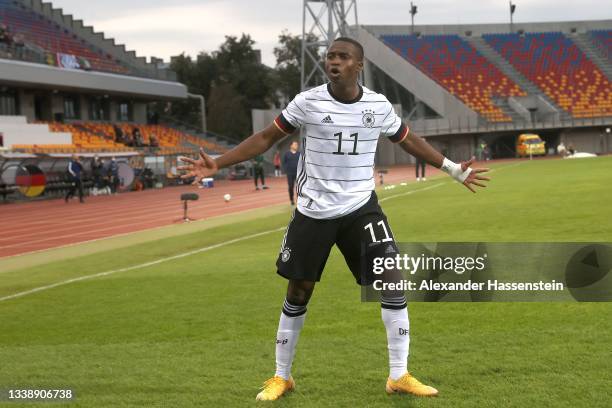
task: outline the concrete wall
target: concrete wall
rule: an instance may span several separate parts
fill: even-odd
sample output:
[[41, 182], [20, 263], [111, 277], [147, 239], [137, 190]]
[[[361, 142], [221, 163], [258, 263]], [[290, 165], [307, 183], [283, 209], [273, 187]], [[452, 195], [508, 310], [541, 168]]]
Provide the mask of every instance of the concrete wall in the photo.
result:
[[133, 121], [139, 123], [147, 123], [147, 104], [142, 102], [134, 102], [133, 105]]
[[612, 133], [606, 133], [604, 128], [591, 128], [589, 129], [569, 129], [563, 130], [560, 134], [560, 140], [564, 143], [566, 147], [573, 145], [576, 151], [597, 154], [612, 153]]
[[54, 94], [51, 98], [51, 110], [52, 118], [54, 119], [56, 114], [62, 114], [63, 116], [64, 110], [63, 99], [63, 95], [58, 94]]
[[89, 99], [84, 95], [80, 95], [79, 98], [80, 110], [80, 114], [81, 120], [86, 121], [90, 120], [89, 119]]
[[35, 115], [34, 101], [34, 97], [33, 93], [20, 89], [19, 92], [19, 111], [21, 115], [26, 117], [29, 122], [34, 121]]

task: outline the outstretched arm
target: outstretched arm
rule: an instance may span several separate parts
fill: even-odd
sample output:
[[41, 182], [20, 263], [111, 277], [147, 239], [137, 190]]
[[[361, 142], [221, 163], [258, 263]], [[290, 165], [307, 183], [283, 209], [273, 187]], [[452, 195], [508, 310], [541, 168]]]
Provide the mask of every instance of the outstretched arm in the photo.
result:
[[488, 168], [478, 168], [474, 169], [470, 168], [471, 164], [475, 161], [473, 156], [469, 161], [464, 161], [457, 164], [446, 158], [436, 150], [424, 139], [415, 135], [410, 129], [407, 135], [399, 144], [403, 150], [412, 155], [425, 161], [435, 167], [441, 169], [466, 186], [471, 191], [475, 193], [473, 186], [486, 187], [485, 182], [491, 179], [480, 174], [488, 171]]
[[199, 153], [200, 159], [194, 159], [183, 157], [180, 160], [188, 164], [178, 167], [179, 170], [188, 172], [180, 177], [184, 179], [195, 177], [193, 184], [197, 184], [204, 178], [214, 175], [219, 169], [243, 162], [265, 152], [278, 141], [288, 135], [283, 132], [273, 123], [263, 130], [252, 135], [246, 139], [233, 149], [214, 160], [203, 151], [202, 147]]

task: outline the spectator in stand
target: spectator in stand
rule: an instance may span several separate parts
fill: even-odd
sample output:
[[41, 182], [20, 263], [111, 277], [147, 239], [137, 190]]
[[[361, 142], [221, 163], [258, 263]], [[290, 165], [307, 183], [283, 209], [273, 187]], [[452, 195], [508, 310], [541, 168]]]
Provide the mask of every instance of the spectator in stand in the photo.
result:
[[118, 171], [118, 164], [114, 156], [112, 158], [108, 168], [108, 175], [112, 194], [117, 194], [120, 183]]
[[120, 143], [125, 143], [124, 136], [122, 129], [116, 124], [114, 124], [113, 127], [114, 132], [115, 136], [115, 142]]
[[144, 145], [141, 133], [138, 127], [134, 127], [133, 131], [132, 133], [134, 146], [138, 147], [142, 147]]
[[80, 161], [79, 162], [79, 158], [76, 154], [72, 156], [72, 159], [69, 163], [68, 167], [68, 171], [70, 175], [71, 182], [71, 186], [68, 191], [65, 197], [65, 201], [66, 203], [74, 196], [76, 191], [78, 191], [79, 199], [80, 203], [84, 203], [84, 196], [82, 183], [82, 179], [83, 167]]
[[278, 148], [274, 155], [273, 162], [275, 168], [274, 173], [275, 177], [279, 177], [281, 174], [281, 164], [280, 151]]
[[284, 154], [282, 162], [283, 168], [287, 176], [288, 188], [290, 201], [292, 206], [295, 205], [294, 196], [294, 190], [295, 182], [297, 174], [297, 170], [300, 154], [298, 149], [299, 145], [298, 141], [293, 141], [290, 146], [290, 149]]
[[100, 159], [98, 155], [95, 155], [91, 163], [92, 178], [94, 183], [93, 190], [93, 195], [98, 195], [103, 186], [102, 185], [103, 167], [103, 163]]
[[150, 142], [150, 147], [155, 147], [155, 148], [159, 147], [159, 142], [155, 134], [151, 134], [149, 142]]
[[253, 159], [253, 163], [254, 179], [256, 190], [260, 190], [260, 187], [258, 185], [258, 179], [261, 179], [263, 189], [269, 189], [265, 184], [264, 168], [263, 166], [264, 160], [263, 155], [258, 155]]
[[0, 43], [3, 43], [9, 46], [12, 44], [12, 36], [10, 32], [8, 27], [4, 24], [0, 24]]

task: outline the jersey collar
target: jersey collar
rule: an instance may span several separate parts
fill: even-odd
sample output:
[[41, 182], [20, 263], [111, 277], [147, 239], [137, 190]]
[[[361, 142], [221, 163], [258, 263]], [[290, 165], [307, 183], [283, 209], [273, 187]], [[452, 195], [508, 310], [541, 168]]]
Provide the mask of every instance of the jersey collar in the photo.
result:
[[362, 98], [363, 94], [363, 89], [361, 85], [357, 84], [359, 88], [359, 92], [357, 96], [353, 99], [351, 100], [347, 100], [339, 98], [332, 93], [331, 83], [327, 83], [327, 90], [331, 97], [335, 100], [341, 103], [346, 104], [350, 104], [358, 102]]

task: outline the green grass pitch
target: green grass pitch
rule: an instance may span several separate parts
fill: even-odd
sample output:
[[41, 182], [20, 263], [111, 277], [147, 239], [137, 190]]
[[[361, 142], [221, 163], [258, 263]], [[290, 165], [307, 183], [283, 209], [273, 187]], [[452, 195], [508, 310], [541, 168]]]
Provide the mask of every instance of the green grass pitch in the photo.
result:
[[[118, 248], [45, 262], [43, 253], [29, 267], [0, 270], [0, 298], [78, 277], [142, 264], [261, 232], [267, 233], [164, 262], [63, 285], [0, 302], [0, 388], [70, 387], [78, 397], [69, 407], [192, 407], [253, 406], [260, 384], [274, 373], [274, 337], [287, 282], [275, 274], [274, 263], [289, 214], [288, 206], [279, 208], [239, 222], [229, 216], [226, 224], [134, 245], [127, 236], [120, 239]], [[433, 399], [385, 395], [384, 388], [387, 372], [386, 338], [378, 304], [360, 302], [360, 294], [338, 251], [334, 250], [309, 306], [294, 365], [296, 391], [272, 406], [312, 407], [399, 406], [426, 407], [611, 407], [612, 305], [608, 303], [416, 303], [409, 305], [411, 328], [410, 370], [421, 380], [440, 389], [440, 397]], [[474, 195], [445, 176], [378, 193], [398, 241], [612, 241], [612, 156], [592, 159], [523, 161], [496, 165], [489, 188]]]

